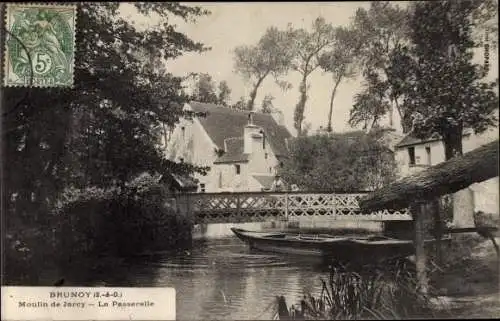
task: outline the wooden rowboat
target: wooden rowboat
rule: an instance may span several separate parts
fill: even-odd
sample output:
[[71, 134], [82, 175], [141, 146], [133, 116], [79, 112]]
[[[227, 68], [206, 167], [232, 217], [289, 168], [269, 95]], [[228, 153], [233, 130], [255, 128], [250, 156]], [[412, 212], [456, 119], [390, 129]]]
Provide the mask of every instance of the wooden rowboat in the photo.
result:
[[[413, 255], [415, 251], [412, 240], [404, 240], [391, 238], [383, 236], [336, 236], [323, 234], [315, 235], [306, 235], [294, 233], [280, 232], [261, 232], [249, 231], [237, 228], [231, 228], [234, 234], [241, 240], [247, 243], [251, 249], [256, 249], [262, 251], [294, 255], [320, 257], [324, 259], [332, 259], [338, 262], [374, 262], [402, 258]], [[430, 240], [426, 242], [431, 242], [434, 240]]]

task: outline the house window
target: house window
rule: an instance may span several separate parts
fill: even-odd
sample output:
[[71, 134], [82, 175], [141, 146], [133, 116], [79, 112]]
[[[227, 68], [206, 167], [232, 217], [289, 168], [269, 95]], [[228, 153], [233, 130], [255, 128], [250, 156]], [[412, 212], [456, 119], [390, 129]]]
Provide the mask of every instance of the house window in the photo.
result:
[[183, 126], [181, 127], [182, 135], [182, 139], [186, 138], [185, 137], [185, 127]]
[[269, 173], [272, 173], [272, 167], [269, 167]]
[[428, 146], [424, 149], [426, 149], [427, 160], [427, 164], [430, 165], [431, 165], [431, 150], [430, 146]]
[[200, 190], [203, 194], [205, 191], [205, 184], [204, 183], [200, 183]]
[[236, 164], [235, 167], [236, 175], [240, 175], [240, 173], [241, 169], [239, 164]]
[[415, 149], [414, 147], [410, 147], [408, 148], [409, 160], [410, 160], [409, 163], [411, 165], [415, 165]]
[[264, 155], [265, 159], [268, 159], [268, 153], [265, 153]]

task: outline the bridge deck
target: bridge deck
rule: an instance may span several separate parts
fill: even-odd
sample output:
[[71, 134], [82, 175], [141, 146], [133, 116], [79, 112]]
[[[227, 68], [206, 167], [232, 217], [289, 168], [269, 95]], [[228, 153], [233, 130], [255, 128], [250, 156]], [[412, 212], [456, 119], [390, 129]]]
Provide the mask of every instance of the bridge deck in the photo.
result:
[[263, 222], [273, 220], [283, 220], [292, 221], [305, 218], [313, 220], [352, 220], [385, 221], [404, 221], [413, 220], [407, 209], [398, 211], [388, 210], [383, 210], [369, 213], [365, 213], [360, 210], [358, 203], [361, 198], [368, 193], [354, 193], [350, 194], [328, 193], [280, 192], [239, 192], [237, 193], [202, 193], [177, 195], [177, 205], [182, 204], [184, 212], [194, 219], [195, 224], [222, 223]]

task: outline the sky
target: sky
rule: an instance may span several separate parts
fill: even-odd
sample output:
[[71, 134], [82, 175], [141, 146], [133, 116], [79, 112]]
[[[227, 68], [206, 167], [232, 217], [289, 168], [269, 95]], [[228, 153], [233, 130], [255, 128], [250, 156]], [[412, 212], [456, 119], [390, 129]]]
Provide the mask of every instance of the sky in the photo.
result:
[[[349, 24], [358, 7], [369, 8], [369, 2], [273, 2], [201, 3], [192, 3], [188, 5], [198, 5], [210, 11], [210, 15], [198, 18], [195, 23], [186, 23], [181, 20], [172, 20], [177, 26], [177, 30], [186, 34], [193, 40], [200, 42], [213, 49], [204, 53], [188, 53], [166, 63], [167, 71], [177, 76], [184, 76], [192, 72], [209, 73], [216, 82], [227, 81], [232, 91], [230, 103], [235, 103], [242, 96], [248, 98], [251, 88], [234, 70], [233, 55], [234, 48], [238, 46], [256, 44], [267, 28], [273, 26], [283, 30], [290, 22], [295, 28], [304, 28], [310, 31], [313, 20], [320, 15], [334, 26], [344, 26]], [[326, 128], [330, 97], [333, 84], [332, 76], [318, 69], [309, 78], [310, 87], [305, 110], [305, 122], [311, 123], [311, 129], [315, 130], [322, 126]], [[274, 106], [283, 111], [286, 127], [294, 134], [293, 119], [294, 109], [299, 97], [298, 89], [300, 76], [297, 72], [290, 72], [284, 79], [290, 82], [293, 87], [287, 91], [282, 91], [270, 76], [265, 80], [259, 89], [256, 100], [256, 109], [260, 108], [261, 101], [267, 93], [275, 97]], [[343, 82], [339, 87], [335, 98], [332, 124], [334, 132], [341, 132], [353, 130], [347, 123], [355, 94], [362, 89], [362, 78], [358, 78]], [[134, 12], [133, 6], [123, 3], [121, 9], [122, 14], [136, 20], [139, 25], [145, 28], [157, 21], [154, 17], [140, 19]], [[489, 79], [498, 77], [498, 69], [497, 54], [490, 55], [491, 70]], [[394, 123], [398, 124], [399, 120], [395, 112]], [[397, 4], [404, 6], [405, 2]]]

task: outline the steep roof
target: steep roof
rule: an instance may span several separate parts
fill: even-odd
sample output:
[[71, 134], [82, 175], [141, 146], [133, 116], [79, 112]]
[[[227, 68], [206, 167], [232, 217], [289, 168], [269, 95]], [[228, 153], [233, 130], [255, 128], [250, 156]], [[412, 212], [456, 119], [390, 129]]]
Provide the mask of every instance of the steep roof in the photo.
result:
[[499, 141], [497, 140], [471, 151], [461, 156], [453, 158], [447, 161], [428, 168], [413, 175], [405, 177], [370, 194], [360, 201], [360, 208], [364, 211], [372, 211], [384, 209], [397, 209], [408, 206], [411, 201], [418, 200], [428, 200], [446, 194], [450, 194], [465, 188], [474, 183], [480, 182], [498, 176]]
[[264, 188], [269, 189], [271, 188], [273, 183], [275, 179], [275, 176], [271, 176], [267, 175], [268, 176], [260, 175], [252, 175], [254, 179], [256, 179]]
[[393, 152], [400, 143], [404, 136], [396, 131], [396, 130], [389, 128], [385, 129], [381, 129], [379, 133], [379, 136], [378, 141], [388, 148]]
[[244, 154], [244, 144], [243, 137], [232, 137], [224, 139], [225, 152], [222, 156], [218, 157], [214, 162], [214, 164], [221, 163], [240, 162], [244, 162], [248, 161], [248, 154]]
[[[232, 137], [242, 137], [244, 128], [248, 121], [248, 111], [241, 111], [214, 104], [195, 102], [190, 102], [189, 105], [196, 113], [207, 113], [207, 117], [200, 117], [199, 121], [219, 149], [224, 149], [224, 139]], [[254, 112], [253, 120], [254, 124], [262, 127], [274, 153], [278, 156], [286, 156], [288, 153], [285, 140], [291, 138], [291, 134], [285, 127], [278, 124], [270, 114]]]
[[[439, 141], [441, 140], [441, 136], [437, 134], [432, 134], [429, 138], [423, 139], [417, 138], [413, 133], [409, 133], [394, 147], [399, 148], [406, 147], [408, 146], [421, 144], [430, 142]], [[464, 136], [469, 135], [471, 134], [471, 130], [465, 128], [462, 135]]]

